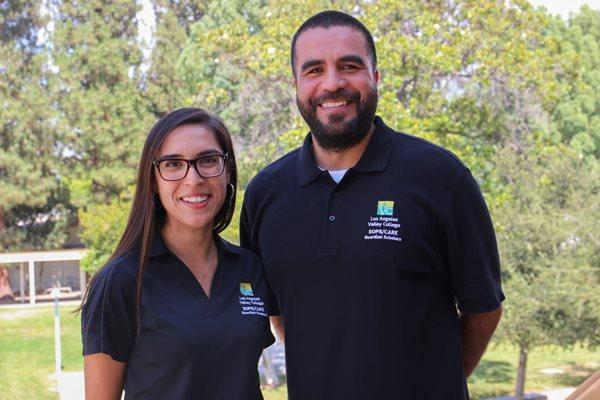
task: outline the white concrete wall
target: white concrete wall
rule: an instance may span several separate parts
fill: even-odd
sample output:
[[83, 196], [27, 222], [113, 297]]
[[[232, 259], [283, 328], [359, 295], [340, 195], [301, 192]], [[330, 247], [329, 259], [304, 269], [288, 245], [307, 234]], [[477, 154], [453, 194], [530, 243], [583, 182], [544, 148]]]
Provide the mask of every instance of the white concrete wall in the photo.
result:
[[[35, 280], [36, 292], [40, 293], [53, 286], [71, 287], [73, 291], [77, 291], [81, 290], [80, 286], [79, 261], [54, 261], [52, 262], [35, 262], [35, 268], [36, 278]], [[19, 295], [20, 291], [20, 277], [19, 264], [13, 264], [9, 270], [11, 286], [15, 295]], [[29, 280], [27, 263], [24, 266], [24, 274], [25, 294], [28, 295], [28, 288]]]

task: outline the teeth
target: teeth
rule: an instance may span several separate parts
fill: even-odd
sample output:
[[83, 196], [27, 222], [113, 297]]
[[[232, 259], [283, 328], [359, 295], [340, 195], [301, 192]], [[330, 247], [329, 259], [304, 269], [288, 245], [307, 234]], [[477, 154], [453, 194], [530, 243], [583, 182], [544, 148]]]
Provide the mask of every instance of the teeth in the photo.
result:
[[348, 101], [338, 101], [336, 102], [325, 102], [320, 105], [324, 108], [331, 108], [343, 106], [349, 103]]
[[193, 197], [183, 197], [182, 200], [186, 202], [193, 203], [199, 203], [203, 202], [207, 200], [208, 196], [195, 196]]

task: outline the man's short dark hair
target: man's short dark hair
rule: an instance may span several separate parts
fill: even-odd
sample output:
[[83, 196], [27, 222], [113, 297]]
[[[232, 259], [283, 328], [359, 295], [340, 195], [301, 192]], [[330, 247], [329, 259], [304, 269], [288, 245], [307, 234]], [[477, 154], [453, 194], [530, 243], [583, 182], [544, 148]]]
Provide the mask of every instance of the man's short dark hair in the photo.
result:
[[308, 19], [301, 25], [293, 36], [291, 48], [291, 64], [293, 76], [296, 77], [295, 64], [295, 59], [296, 43], [299, 36], [305, 31], [316, 28], [321, 28], [326, 29], [335, 26], [345, 26], [361, 32], [366, 40], [371, 59], [373, 70], [375, 70], [377, 65], [377, 58], [375, 46], [373, 38], [369, 30], [359, 20], [352, 16], [343, 12], [331, 10], [327, 10], [314, 15]]

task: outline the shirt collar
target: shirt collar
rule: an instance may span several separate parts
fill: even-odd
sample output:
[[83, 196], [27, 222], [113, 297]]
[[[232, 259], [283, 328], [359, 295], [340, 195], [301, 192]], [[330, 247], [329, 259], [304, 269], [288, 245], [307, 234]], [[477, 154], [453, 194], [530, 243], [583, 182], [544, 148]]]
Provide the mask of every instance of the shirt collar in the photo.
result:
[[356, 165], [351, 169], [362, 172], [380, 172], [384, 171], [392, 154], [393, 146], [393, 135], [395, 134], [383, 121], [381, 117], [376, 116], [374, 120], [375, 129], [373, 134], [365, 151]]
[[159, 232], [155, 232], [150, 252], [149, 257], [156, 257], [168, 252], [170, 252], [164, 243], [164, 242]]
[[[232, 253], [238, 255], [241, 253], [241, 249], [222, 238], [218, 235], [214, 235], [215, 242], [217, 247], [218, 254], [228, 253]], [[165, 253], [169, 253], [170, 251], [165, 244], [160, 234], [161, 233], [156, 232], [154, 237], [149, 256], [152, 257], [157, 257]]]
[[[375, 129], [367, 147], [357, 164], [350, 169], [362, 172], [379, 172], [384, 171], [392, 152], [393, 143], [391, 134], [393, 134], [392, 130], [386, 126], [381, 117], [376, 116], [374, 120]], [[297, 173], [299, 186], [303, 186], [313, 181], [322, 171], [318, 168], [314, 158], [312, 147], [312, 137], [309, 131], [299, 151], [300, 153], [297, 159]]]

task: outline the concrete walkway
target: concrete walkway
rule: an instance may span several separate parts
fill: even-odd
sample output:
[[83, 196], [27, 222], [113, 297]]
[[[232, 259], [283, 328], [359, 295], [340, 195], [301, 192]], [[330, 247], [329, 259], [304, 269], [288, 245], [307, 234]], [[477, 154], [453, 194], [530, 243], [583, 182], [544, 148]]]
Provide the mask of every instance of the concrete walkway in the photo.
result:
[[84, 400], [84, 382], [83, 371], [77, 372], [63, 372], [59, 375], [57, 380], [57, 384], [59, 395], [59, 400]]
[[[575, 391], [575, 388], [565, 388], [561, 389], [558, 389], [546, 391], [539, 393], [525, 393], [525, 400], [538, 400], [542, 399], [549, 400], [565, 400], [569, 395]], [[502, 397], [497, 397], [486, 399], [487, 400], [513, 400], [516, 398], [513, 396], [504, 396]]]

